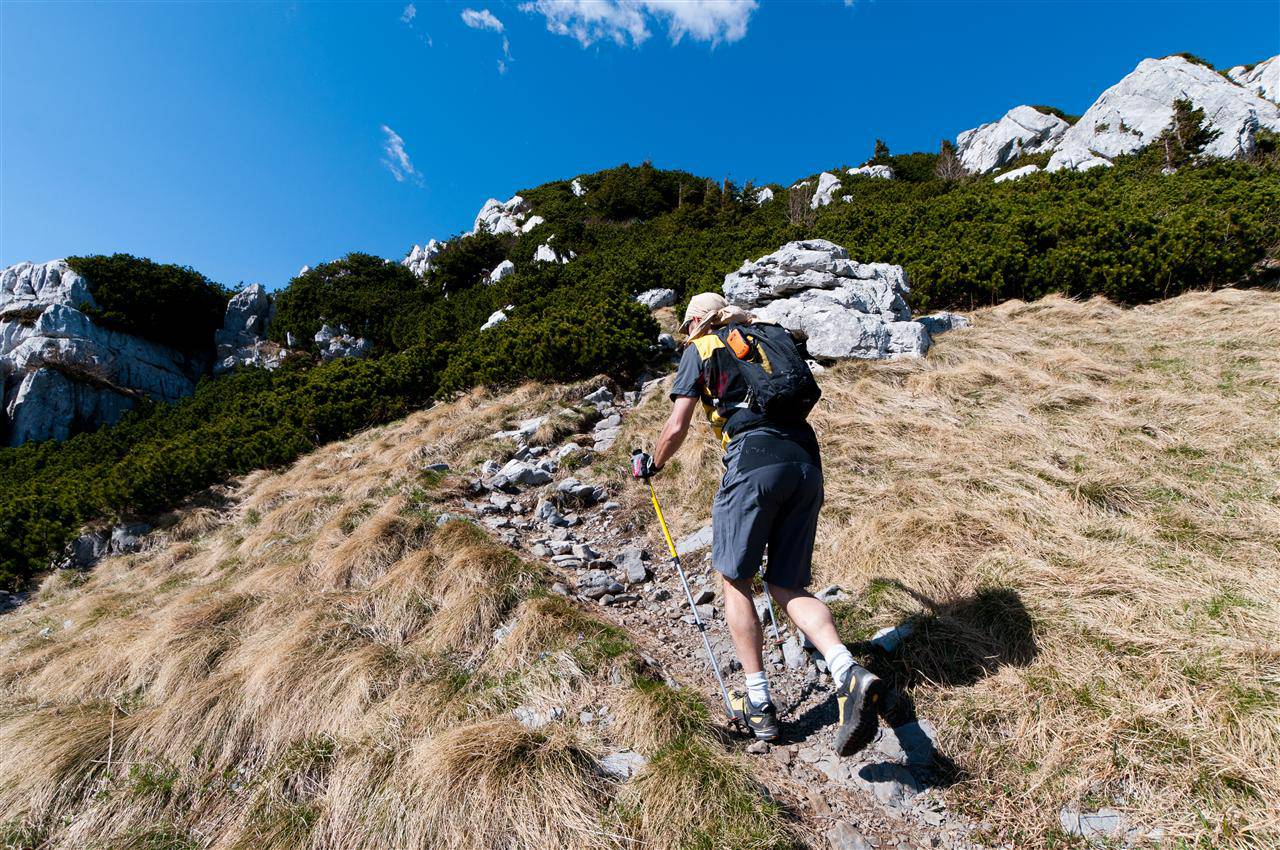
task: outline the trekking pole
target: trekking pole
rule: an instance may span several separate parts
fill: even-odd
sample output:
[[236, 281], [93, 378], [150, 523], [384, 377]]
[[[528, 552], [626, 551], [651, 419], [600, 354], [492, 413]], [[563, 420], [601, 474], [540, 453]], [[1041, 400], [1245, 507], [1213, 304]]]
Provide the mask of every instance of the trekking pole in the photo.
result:
[[737, 719], [731, 700], [708, 636], [706, 627], [698, 613], [686, 576], [684, 572], [674, 543], [656, 495], [656, 490], [651, 480], [646, 478], [651, 494], [651, 500], [671, 556], [671, 560], [677, 571], [697, 628], [701, 634], [709, 661], [716, 678], [730, 722], [736, 723]]
[[780, 647], [782, 643], [777, 622], [774, 606], [768, 583], [762, 576], [762, 583], [775, 645]]

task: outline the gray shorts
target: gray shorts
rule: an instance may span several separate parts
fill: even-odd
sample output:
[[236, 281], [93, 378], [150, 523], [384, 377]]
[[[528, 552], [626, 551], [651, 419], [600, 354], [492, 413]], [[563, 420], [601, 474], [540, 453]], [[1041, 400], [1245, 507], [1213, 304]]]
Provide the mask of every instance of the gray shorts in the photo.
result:
[[712, 564], [715, 569], [729, 579], [751, 578], [759, 572], [766, 549], [769, 557], [765, 580], [785, 588], [800, 589], [811, 583], [811, 567], [818, 517], [824, 498], [821, 466], [792, 459], [778, 462], [753, 450], [749, 442], [745, 450], [731, 451], [727, 459], [728, 466], [712, 508]]

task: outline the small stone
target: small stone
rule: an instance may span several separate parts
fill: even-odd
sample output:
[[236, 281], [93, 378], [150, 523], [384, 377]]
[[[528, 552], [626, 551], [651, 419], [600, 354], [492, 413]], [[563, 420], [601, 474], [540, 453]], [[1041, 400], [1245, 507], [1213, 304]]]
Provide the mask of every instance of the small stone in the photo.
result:
[[715, 600], [715, 592], [709, 589], [703, 589], [694, 593], [693, 597], [694, 605], [699, 606], [705, 605]]
[[445, 473], [451, 470], [448, 463], [439, 462], [430, 464], [424, 467], [424, 471], [436, 473]]
[[622, 505], [615, 501], [606, 501], [601, 508], [601, 510], [607, 513], [615, 512], [621, 509]]
[[788, 767], [793, 763], [794, 757], [794, 753], [790, 747], [774, 747], [772, 750], [772, 756], [777, 763], [784, 767]]
[[588, 543], [579, 543], [572, 546], [572, 551], [575, 556], [586, 561], [590, 561], [599, 557], [599, 553], [594, 550]]
[[828, 831], [827, 836], [831, 850], [871, 850], [871, 846], [860, 832], [845, 823], [838, 823]]
[[677, 555], [687, 555], [700, 550], [709, 548], [712, 544], [713, 533], [712, 527], [709, 523], [697, 531], [681, 539], [677, 544]]
[[804, 652], [798, 640], [793, 636], [784, 641], [782, 649], [785, 664], [788, 670], [798, 670], [805, 666], [808, 660], [807, 656]]
[[631, 778], [643, 769], [647, 763], [644, 756], [631, 750], [623, 750], [607, 755], [599, 761], [599, 768], [602, 774], [620, 781], [624, 781]]
[[766, 741], [758, 740], [753, 742], [746, 747], [746, 752], [751, 754], [760, 755], [768, 754], [770, 751], [770, 744]]
[[551, 585], [551, 590], [552, 592], [562, 596], [566, 596], [570, 595], [569, 589], [563, 582], [556, 582]]
[[663, 602], [669, 600], [671, 597], [671, 592], [664, 588], [657, 588], [650, 594], [650, 598], [655, 602]]
[[813, 789], [810, 789], [806, 792], [808, 801], [816, 816], [823, 817], [830, 816], [831, 812], [830, 808], [823, 796]]
[[714, 606], [708, 605], [698, 605], [695, 609], [701, 619], [705, 622], [716, 618], [717, 610]]

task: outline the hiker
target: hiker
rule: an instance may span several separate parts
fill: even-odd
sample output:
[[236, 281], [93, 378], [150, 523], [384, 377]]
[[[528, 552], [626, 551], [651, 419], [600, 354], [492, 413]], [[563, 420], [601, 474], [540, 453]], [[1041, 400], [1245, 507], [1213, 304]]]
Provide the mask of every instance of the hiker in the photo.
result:
[[716, 293], [701, 293], [690, 299], [681, 328], [689, 337], [669, 396], [675, 405], [659, 437], [653, 455], [637, 454], [632, 473], [645, 478], [660, 472], [684, 442], [696, 406], [700, 403], [724, 451], [725, 472], [712, 506], [712, 567], [721, 574], [726, 622], [745, 677], [746, 693], [732, 696], [733, 709], [759, 740], [772, 740], [778, 736], [778, 720], [762, 661], [763, 634], [751, 586], [768, 548], [768, 567], [764, 577], [773, 598], [823, 655], [836, 686], [840, 718], [835, 750], [844, 757], [864, 748], [875, 735], [884, 684], [856, 662], [839, 638], [827, 605], [808, 592], [818, 516], [825, 495], [817, 437], [805, 417], [821, 393], [789, 333], [778, 325], [758, 322]]

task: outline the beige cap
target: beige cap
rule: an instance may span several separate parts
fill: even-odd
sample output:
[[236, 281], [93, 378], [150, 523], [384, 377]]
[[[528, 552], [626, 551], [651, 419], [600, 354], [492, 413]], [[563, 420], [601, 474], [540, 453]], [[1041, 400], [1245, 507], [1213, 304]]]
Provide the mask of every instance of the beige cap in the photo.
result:
[[703, 292], [692, 297], [688, 304], [680, 330], [688, 334], [690, 323], [702, 320], [726, 307], [726, 301], [721, 294], [714, 292]]

